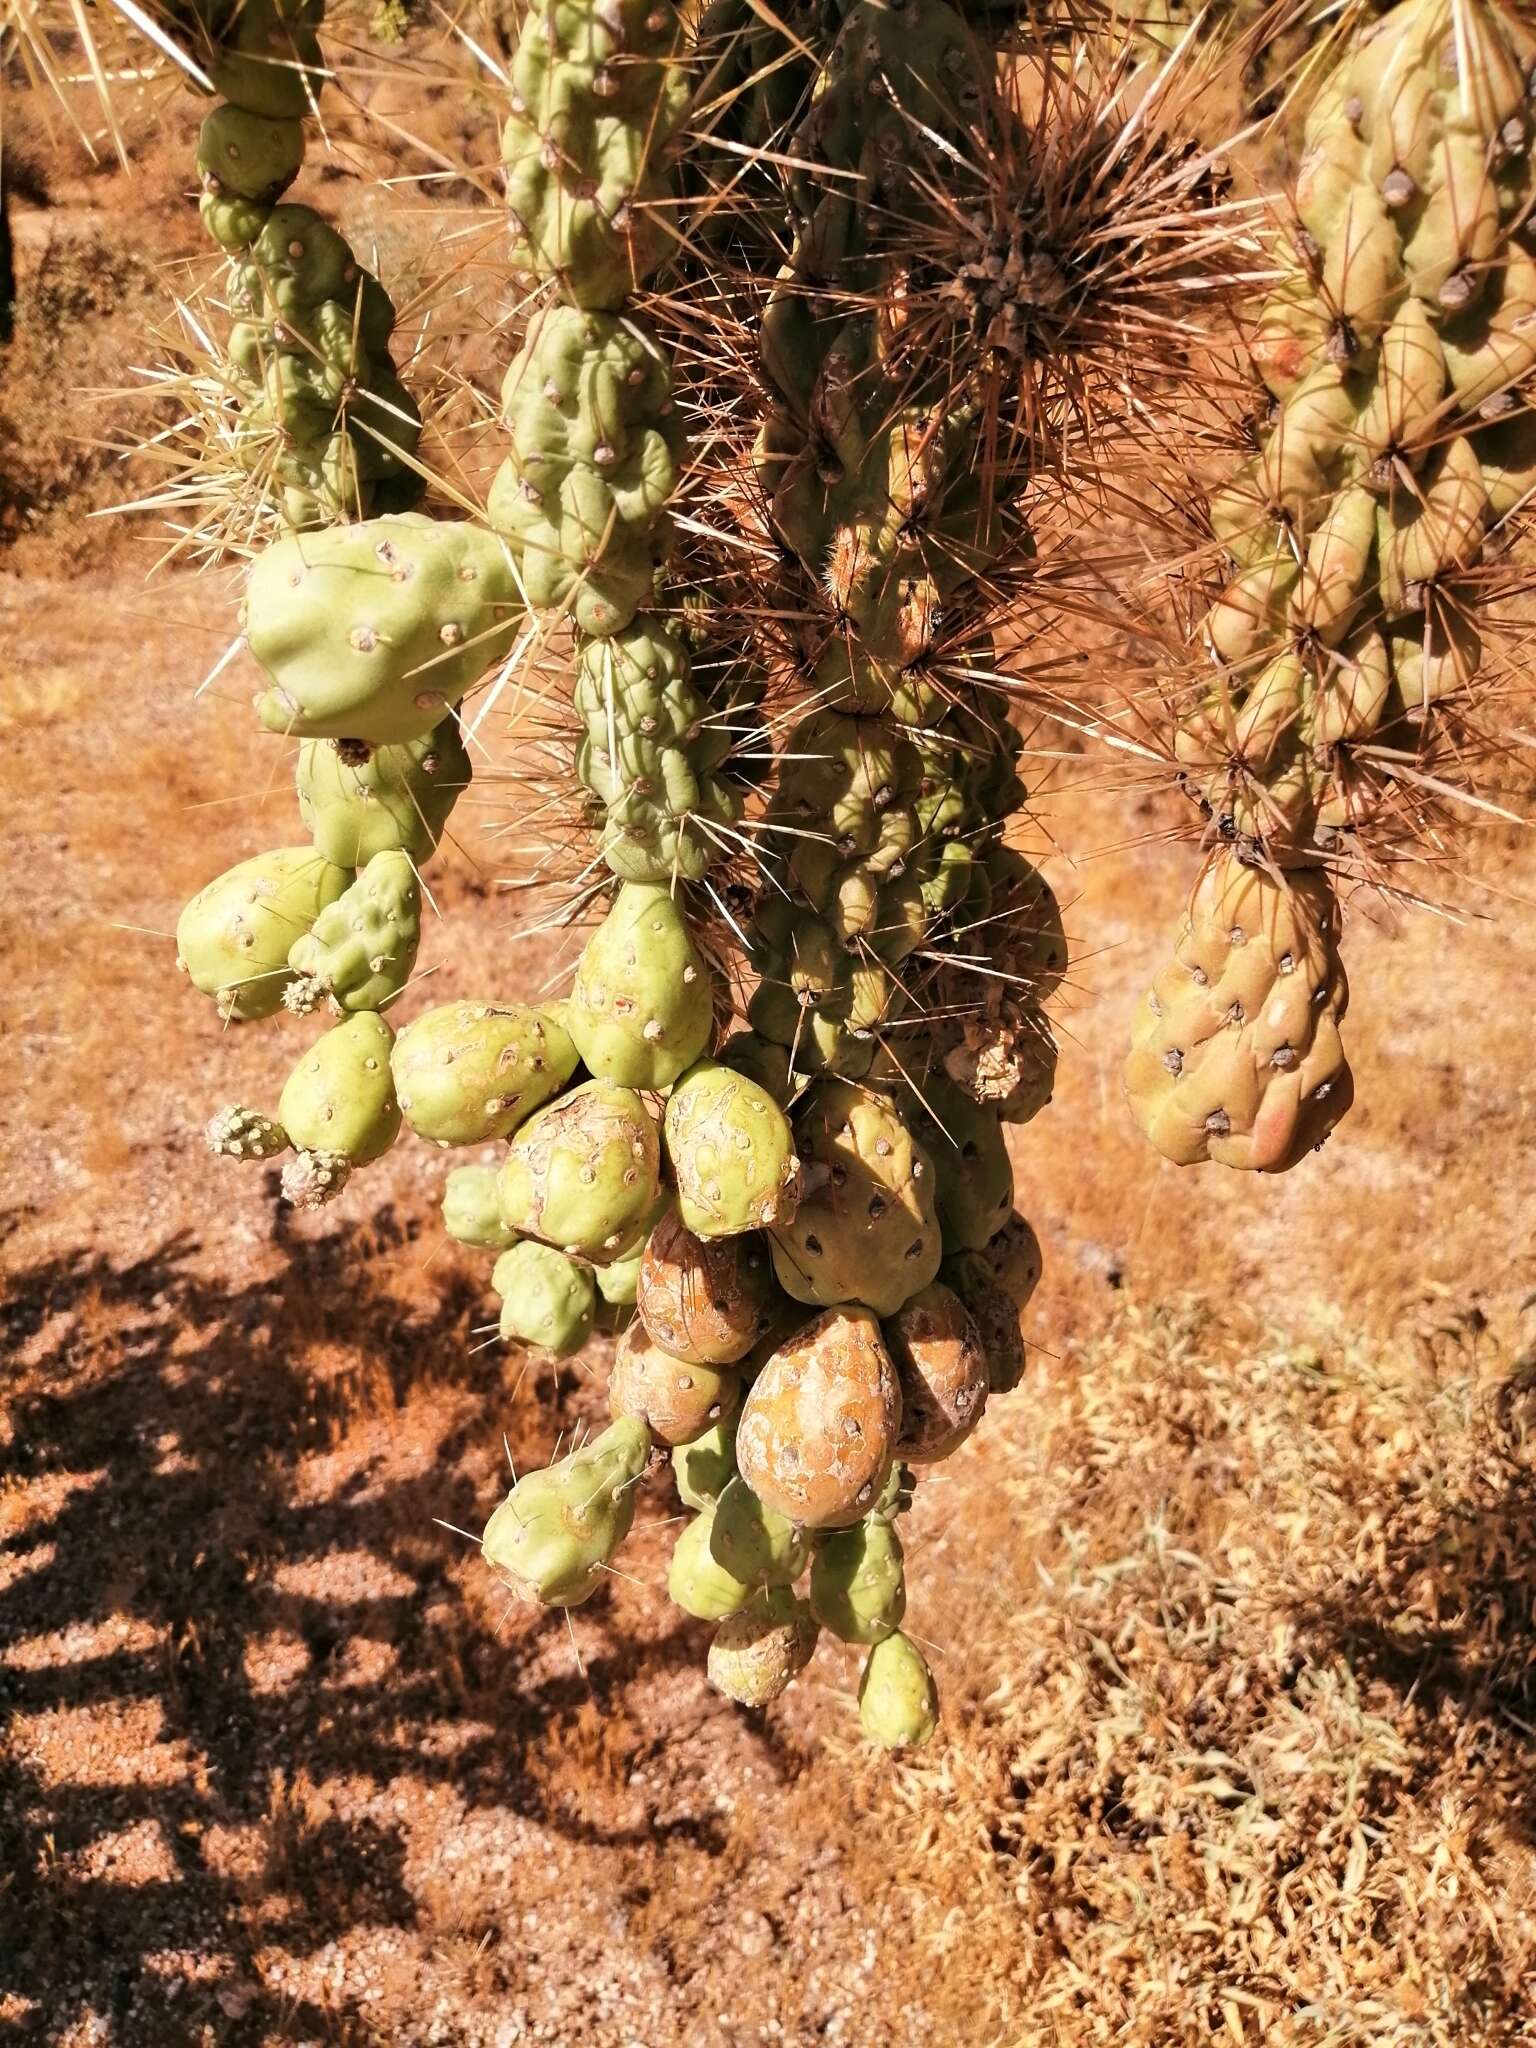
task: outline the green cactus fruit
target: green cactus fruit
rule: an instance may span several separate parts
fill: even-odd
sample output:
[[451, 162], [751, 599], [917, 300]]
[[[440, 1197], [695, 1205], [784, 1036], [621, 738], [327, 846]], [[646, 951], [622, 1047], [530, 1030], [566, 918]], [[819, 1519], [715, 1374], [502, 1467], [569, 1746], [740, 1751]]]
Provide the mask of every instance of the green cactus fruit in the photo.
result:
[[896, 1370], [874, 1316], [859, 1310], [834, 1309], [804, 1325], [780, 1345], [754, 1378], [737, 1429], [736, 1454], [740, 1475], [766, 1509], [812, 1529], [846, 1527], [863, 1518], [874, 1506], [896, 1450], [902, 1415], [902, 1394]]
[[610, 1264], [627, 1256], [642, 1240], [659, 1195], [659, 1149], [657, 1128], [639, 1095], [611, 1083], [592, 1080], [539, 1111], [514, 1135], [500, 1181], [502, 1214], [509, 1227], [597, 1264]]
[[278, 1118], [299, 1156], [283, 1170], [283, 1193], [297, 1207], [319, 1206], [341, 1190], [354, 1167], [376, 1160], [391, 1148], [400, 1129], [401, 1117], [389, 1066], [393, 1035], [387, 1023], [375, 1013], [361, 1012], [333, 1027], [309, 1048], [293, 1069], [280, 1096]]
[[699, 1511], [713, 1507], [736, 1472], [734, 1445], [739, 1409], [688, 1443], [672, 1448], [672, 1464], [675, 1482], [679, 1496], [687, 1506]]
[[583, 1602], [599, 1589], [605, 1571], [634, 1522], [636, 1484], [645, 1470], [653, 1446], [645, 1424], [625, 1418], [545, 1470], [525, 1474], [488, 1519], [482, 1541], [483, 1556], [497, 1574], [545, 1606], [571, 1607]]
[[664, 885], [625, 882], [599, 929], [589, 938], [579, 961], [567, 1015], [568, 1030], [587, 1068], [597, 1078], [648, 1091], [665, 1090], [707, 1050], [713, 1024], [713, 978], [690, 933], [683, 910]]
[[376, 746], [407, 742], [432, 732], [485, 671], [505, 655], [522, 608], [514, 574], [500, 541], [480, 527], [405, 514], [280, 539], [258, 557], [251, 571], [245, 605], [247, 643], [272, 684], [257, 700], [258, 715], [267, 730], [304, 737], [350, 738]]
[[733, 825], [743, 810], [743, 791], [724, 765], [759, 721], [745, 690], [718, 688], [706, 699], [694, 681], [690, 655], [680, 635], [654, 614], [642, 613], [622, 631], [581, 645], [573, 703], [585, 729], [576, 756], [576, 774], [602, 811], [601, 851], [608, 868], [625, 881], [663, 883], [700, 880], [722, 851], [722, 828]]
[[569, 609], [579, 631], [600, 638], [622, 631], [648, 596], [670, 536], [664, 509], [676, 486], [682, 430], [671, 400], [669, 371], [660, 351], [632, 325], [609, 314], [554, 305], [542, 313], [502, 384], [503, 415], [511, 449], [488, 494], [488, 516], [518, 560], [528, 602], [538, 609]]
[[361, 762], [353, 760], [331, 740], [307, 740], [300, 747], [296, 779], [300, 812], [319, 852], [342, 867], [363, 867], [379, 853], [399, 850], [421, 865], [434, 853], [455, 803], [471, 781], [472, 767], [456, 718], [449, 716], [425, 736], [397, 745], [374, 748]]
[[303, 128], [299, 119], [271, 119], [231, 105], [220, 105], [205, 118], [199, 135], [196, 163], [205, 192], [271, 206], [294, 179], [305, 156]]
[[896, 1446], [898, 1458], [913, 1463], [932, 1463], [946, 1458], [966, 1439], [980, 1420], [989, 1392], [988, 1358], [982, 1333], [961, 1298], [945, 1284], [934, 1284], [922, 1290], [882, 1324], [882, 1333], [897, 1371], [901, 1389], [901, 1424]]
[[901, 1626], [906, 1606], [903, 1547], [889, 1519], [873, 1515], [847, 1529], [831, 1533], [819, 1542], [812, 1561], [809, 1594], [812, 1610], [819, 1624], [844, 1642], [868, 1645], [883, 1641]]
[[845, 1080], [826, 1080], [809, 1090], [795, 1114], [794, 1130], [808, 1189], [791, 1220], [771, 1228], [774, 1265], [781, 1287], [798, 1301], [825, 1306], [857, 1302], [886, 1316], [935, 1278], [943, 1250], [936, 1208], [935, 1176], [930, 1158], [887, 1096]]
[[900, 957], [922, 936], [922, 921], [911, 914], [915, 898], [903, 891], [897, 904], [899, 919], [882, 929], [879, 946], [868, 941], [849, 949], [830, 920], [807, 904], [774, 894], [761, 902], [751, 930], [751, 960], [760, 980], [747, 1009], [752, 1032], [785, 1048], [797, 1077], [827, 1072], [859, 1079], [868, 1073], [880, 1049], [881, 1037], [902, 1018], [910, 1004], [898, 978], [883, 962], [882, 948]]
[[716, 1500], [710, 1540], [712, 1556], [722, 1567], [744, 1583], [770, 1587], [791, 1585], [804, 1571], [809, 1554], [808, 1536], [793, 1522], [761, 1501], [738, 1472], [725, 1483]]
[[782, 1588], [771, 1588], [755, 1593], [746, 1605], [720, 1622], [708, 1651], [707, 1672], [711, 1685], [738, 1704], [757, 1708], [778, 1699], [813, 1656], [819, 1629], [808, 1605]]
[[271, 119], [295, 119], [310, 111], [322, 85], [323, 65], [316, 32], [324, 14], [324, 0], [242, 0], [226, 26], [221, 27], [208, 75], [216, 94], [236, 108]]
[[689, 1519], [674, 1545], [668, 1576], [668, 1594], [676, 1606], [699, 1620], [718, 1621], [739, 1611], [752, 1596], [752, 1588], [735, 1579], [716, 1562], [710, 1548], [711, 1512], [707, 1510]]
[[446, 1233], [456, 1241], [467, 1246], [500, 1252], [509, 1248], [517, 1241], [501, 1219], [499, 1204], [499, 1168], [485, 1164], [470, 1164], [453, 1169], [446, 1178], [441, 1206]]
[[579, 1061], [567, 1032], [551, 1012], [520, 1004], [499, 1005], [468, 1001], [446, 1004], [423, 1013], [402, 1029], [395, 1047], [395, 1077], [405, 1118], [416, 1135], [445, 1146], [473, 1144], [507, 1136], [567, 1084]]
[[205, 1127], [205, 1141], [210, 1154], [240, 1160], [266, 1161], [290, 1149], [288, 1135], [279, 1124], [259, 1112], [232, 1104], [219, 1110]]
[[772, 1096], [756, 1082], [730, 1068], [705, 1060], [698, 1063], [676, 1084], [665, 1109], [663, 1131], [667, 1163], [677, 1195], [678, 1212], [685, 1226], [699, 1238], [712, 1239], [767, 1227], [792, 1216], [799, 1186], [799, 1169], [790, 1122]]
[[682, 1362], [651, 1341], [638, 1320], [618, 1339], [609, 1384], [609, 1411], [612, 1416], [633, 1415], [645, 1418], [657, 1440], [671, 1449], [690, 1441], [715, 1427], [740, 1404], [740, 1381], [733, 1369]]
[[1013, 1207], [1013, 1169], [998, 1116], [990, 1105], [981, 1104], [941, 1073], [929, 1072], [901, 1094], [901, 1111], [910, 1128], [926, 1147], [936, 1170], [936, 1200], [945, 1253], [981, 1249], [1005, 1222]]
[[204, 887], [185, 907], [175, 928], [178, 964], [200, 992], [215, 999], [221, 1018], [242, 1023], [270, 1016], [280, 1008], [292, 974], [287, 958], [294, 943], [347, 888], [351, 875], [307, 846], [274, 850], [242, 862]]
[[987, 1385], [989, 1394], [1011, 1393], [1022, 1381], [1028, 1360], [1021, 1327], [1020, 1306], [1003, 1287], [986, 1253], [963, 1253], [942, 1261], [939, 1280], [962, 1302], [976, 1330], [986, 1363]]
[[492, 1274], [492, 1286], [502, 1300], [498, 1331], [504, 1341], [522, 1343], [560, 1359], [580, 1351], [592, 1331], [596, 1291], [590, 1273], [562, 1253], [546, 1245], [524, 1239], [500, 1254]]
[[412, 860], [402, 852], [378, 853], [344, 894], [321, 912], [310, 932], [295, 941], [288, 958], [296, 976], [284, 993], [285, 1007], [302, 1014], [328, 999], [343, 1011], [379, 1010], [404, 989], [415, 962], [420, 938], [420, 890]]
[[705, 1241], [689, 1231], [677, 1214], [669, 1214], [651, 1230], [642, 1254], [636, 1296], [638, 1313], [651, 1340], [677, 1359], [701, 1365], [722, 1366], [738, 1363], [752, 1348], [763, 1331], [775, 1292], [766, 1244], [756, 1233]]
[[910, 1637], [899, 1632], [878, 1641], [871, 1650], [861, 1678], [858, 1697], [861, 1727], [869, 1739], [885, 1748], [921, 1747], [931, 1739], [938, 1722], [938, 1698], [933, 1678], [920, 1651]]
[[511, 65], [510, 114], [503, 136], [514, 265], [540, 279], [555, 279], [562, 297], [578, 307], [615, 309], [645, 282], [668, 247], [668, 143], [685, 116], [689, 95], [681, 13], [667, 0], [623, 0], [601, 9], [572, 0], [529, 13]]

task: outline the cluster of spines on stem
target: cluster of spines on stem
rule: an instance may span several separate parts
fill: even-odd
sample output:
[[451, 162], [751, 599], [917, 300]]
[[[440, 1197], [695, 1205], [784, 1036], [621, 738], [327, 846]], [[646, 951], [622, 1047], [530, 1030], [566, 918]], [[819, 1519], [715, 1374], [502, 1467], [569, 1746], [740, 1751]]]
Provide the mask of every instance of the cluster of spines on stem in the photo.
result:
[[194, 60], [220, 99], [203, 123], [197, 153], [202, 218], [209, 233], [230, 258], [227, 302], [234, 319], [220, 376], [236, 414], [229, 432], [234, 461], [285, 526], [303, 529], [412, 507], [423, 487], [415, 461], [421, 417], [390, 356], [396, 309], [383, 285], [359, 264], [344, 237], [310, 207], [283, 200], [304, 160], [304, 117], [314, 111], [324, 74], [317, 37], [325, 0], [238, 0], [238, 4], [197, 6], [182, 28]]
[[1484, 646], [1505, 526], [1536, 486], [1536, 430], [1524, 386], [1536, 364], [1536, 246], [1529, 215], [1536, 188], [1536, 42], [1486, 0], [1407, 0], [1359, 35], [1309, 110], [1282, 280], [1261, 312], [1251, 353], [1265, 390], [1254, 451], [1210, 503], [1226, 576], [1201, 625], [1207, 678], [1175, 698], [1171, 751], [1212, 843], [1169, 965], [1142, 1003], [1125, 1077], [1136, 1120], [1169, 1159], [1283, 1171], [1329, 1134], [1353, 1096], [1338, 1029], [1346, 999], [1336, 895], [1354, 879], [1375, 880], [1475, 765], [1484, 743], [1475, 726], [1489, 683]]

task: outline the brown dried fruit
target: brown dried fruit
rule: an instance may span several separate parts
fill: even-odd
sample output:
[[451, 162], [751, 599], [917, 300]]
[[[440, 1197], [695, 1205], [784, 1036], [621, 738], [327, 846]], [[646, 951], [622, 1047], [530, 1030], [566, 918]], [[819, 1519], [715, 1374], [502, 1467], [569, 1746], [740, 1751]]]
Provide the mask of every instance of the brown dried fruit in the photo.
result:
[[652, 1232], [643, 1253], [636, 1295], [638, 1313], [652, 1342], [680, 1360], [701, 1365], [734, 1364], [747, 1354], [762, 1332], [765, 1312], [775, 1292], [765, 1241], [755, 1234], [708, 1240], [695, 1236], [674, 1212], [663, 1218]]
[[980, 1331], [964, 1303], [950, 1288], [937, 1283], [921, 1291], [881, 1327], [897, 1370], [902, 1392], [902, 1421], [895, 1455], [916, 1463], [936, 1462], [950, 1455], [979, 1422], [988, 1394], [988, 1361]]
[[609, 1413], [616, 1419], [627, 1416], [645, 1419], [658, 1441], [673, 1447], [691, 1442], [733, 1412], [740, 1397], [740, 1381], [735, 1371], [682, 1361], [649, 1341], [643, 1325], [637, 1321], [627, 1329], [617, 1344], [609, 1386]]
[[767, 1361], [748, 1394], [737, 1435], [737, 1462], [742, 1478], [763, 1503], [798, 1523], [815, 1528], [844, 1527], [860, 1519], [873, 1505], [894, 1453], [901, 1417], [901, 1387], [874, 1316], [858, 1309], [834, 1309], [801, 1328]]

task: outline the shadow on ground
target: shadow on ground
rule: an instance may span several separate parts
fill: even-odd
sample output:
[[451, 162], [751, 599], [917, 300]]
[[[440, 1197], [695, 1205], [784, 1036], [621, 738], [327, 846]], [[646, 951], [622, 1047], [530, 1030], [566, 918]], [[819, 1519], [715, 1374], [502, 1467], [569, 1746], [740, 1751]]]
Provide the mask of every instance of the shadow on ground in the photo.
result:
[[[582, 1612], [584, 1669], [543, 1631], [516, 1626], [504, 1637], [445, 1580], [456, 1559], [434, 1516], [474, 1529], [498, 1485], [486, 1446], [505, 1370], [497, 1349], [473, 1348], [484, 1295], [463, 1277], [448, 1276], [425, 1301], [401, 1302], [384, 1285], [415, 1231], [389, 1209], [319, 1240], [285, 1236], [281, 1276], [249, 1287], [208, 1277], [206, 1250], [184, 1236], [129, 1264], [82, 1252], [15, 1272], [3, 1314], [5, 1347], [24, 1363], [8, 1403], [13, 1477], [0, 1492], [0, 1647], [0, 1705], [11, 1734], [0, 1755], [0, 1918], [15, 1932], [0, 1959], [0, 2038], [20, 2038], [43, 2017], [53, 2040], [81, 2013], [112, 2020], [115, 2040], [203, 2041], [188, 2000], [172, 2011], [166, 1987], [202, 1973], [206, 1993], [226, 1985], [218, 2042], [337, 2038], [338, 2011], [276, 1999], [254, 1950], [305, 1955], [357, 1925], [412, 1928], [420, 1911], [408, 1830], [382, 1817], [370, 1791], [435, 1792], [597, 1849], [664, 1845], [669, 1829], [716, 1853], [715, 1824], [695, 1813], [629, 1824], [605, 1816], [603, 1789], [667, 1736], [628, 1718], [625, 1688], [700, 1659], [699, 1629], [688, 1623], [639, 1640], [613, 1623], [606, 1594]], [[552, 1763], [566, 1740], [583, 1745], [584, 1790], [573, 1798]], [[770, 1767], [792, 1772], [796, 1762], [760, 1727], [750, 1733]], [[593, 1739], [621, 1752], [593, 1774]]]

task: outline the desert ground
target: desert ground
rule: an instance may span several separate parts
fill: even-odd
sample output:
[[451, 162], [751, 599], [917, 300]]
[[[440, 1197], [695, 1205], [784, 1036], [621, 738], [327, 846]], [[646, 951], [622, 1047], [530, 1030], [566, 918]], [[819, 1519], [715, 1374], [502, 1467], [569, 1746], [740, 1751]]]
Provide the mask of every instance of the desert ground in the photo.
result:
[[[1028, 1381], [919, 1492], [911, 1521], [912, 1627], [935, 1648], [945, 1721], [928, 1750], [893, 1762], [858, 1742], [854, 1654], [828, 1646], [779, 1706], [745, 1713], [704, 1683], [705, 1631], [661, 1598], [676, 1501], [653, 1479], [621, 1577], [566, 1622], [511, 1608], [467, 1541], [518, 1467], [603, 1410], [599, 1374], [529, 1366], [494, 1340], [486, 1263], [442, 1236], [439, 1156], [406, 1142], [316, 1218], [278, 1205], [275, 1171], [208, 1159], [198, 1132], [220, 1102], [272, 1098], [305, 1030], [293, 1020], [226, 1032], [174, 971], [173, 921], [199, 884], [257, 847], [298, 838], [284, 744], [254, 730], [244, 656], [197, 694], [233, 634], [234, 579], [155, 567], [164, 524], [99, 515], [131, 493], [104, 410], [70, 394], [124, 386], [200, 232], [185, 192], [194, 110], [139, 138], [132, 176], [32, 130], [34, 177], [14, 208], [22, 286], [17, 339], [0, 358], [0, 948], [8, 1078], [0, 1168], [0, 2040], [125, 2044], [571, 2044], [571, 2048], [850, 2048], [1112, 2043], [1499, 2044], [1529, 2039], [1536, 2005], [1536, 1076], [1536, 854], [1519, 829], [1490, 825], [1439, 888], [1454, 916], [1350, 906], [1350, 1043], [1360, 1103], [1325, 1151], [1279, 1181], [1160, 1165], [1120, 1105], [1116, 1072], [1130, 1010], [1181, 904], [1190, 853], [1162, 838], [1172, 800], [1073, 781], [1036, 733], [1041, 838], [1075, 946], [1055, 1101], [1015, 1142], [1021, 1203], [1046, 1247]], [[479, 777], [430, 880], [437, 908], [413, 1005], [556, 982], [572, 946], [532, 930], [515, 796], [518, 732], [489, 720]], [[372, 204], [337, 170], [326, 204]]]

